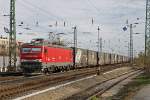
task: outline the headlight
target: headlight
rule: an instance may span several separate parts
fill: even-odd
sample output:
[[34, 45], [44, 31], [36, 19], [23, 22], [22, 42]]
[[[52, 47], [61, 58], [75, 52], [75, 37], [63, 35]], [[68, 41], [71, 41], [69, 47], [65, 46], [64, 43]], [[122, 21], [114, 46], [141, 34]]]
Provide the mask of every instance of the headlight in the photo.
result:
[[21, 62], [28, 62], [26, 61], [33, 62], [31, 61], [36, 62], [42, 62], [42, 59], [38, 59], [32, 60], [21, 59]]
[[29, 60], [21, 59], [21, 62], [25, 62]]
[[42, 59], [36, 59], [36, 61], [41, 62], [42, 62]]

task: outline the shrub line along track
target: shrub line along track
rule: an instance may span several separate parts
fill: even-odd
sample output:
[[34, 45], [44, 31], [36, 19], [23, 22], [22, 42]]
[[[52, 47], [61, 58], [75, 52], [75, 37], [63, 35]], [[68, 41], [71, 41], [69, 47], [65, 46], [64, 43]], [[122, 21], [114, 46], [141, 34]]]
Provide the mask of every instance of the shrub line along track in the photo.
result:
[[135, 71], [131, 71], [118, 76], [110, 79], [108, 79], [104, 81], [93, 86], [81, 91], [81, 92], [75, 94], [69, 97], [65, 98], [65, 100], [90, 100], [93, 99], [91, 98], [95, 96], [96, 97], [100, 97], [100, 95], [104, 93], [111, 88], [121, 82], [128, 78], [133, 76], [134, 75], [138, 74], [142, 72], [141, 70], [133, 70]]
[[[87, 69], [86, 67], [86, 70], [79, 70], [71, 71], [64, 73], [59, 73], [46, 76], [42, 75], [38, 77], [26, 78], [16, 80], [5, 82], [0, 84], [1, 88], [0, 89], [0, 99], [7, 99], [11, 97], [17, 96], [18, 94], [25, 93], [28, 91], [45, 87], [49, 85], [54, 85], [54, 84], [62, 82], [71, 80], [81, 78], [83, 77], [92, 75], [96, 73], [96, 69], [94, 67], [93, 69], [89, 68]], [[122, 66], [119, 65], [118, 67], [114, 66], [115, 67], [109, 66], [111, 67], [106, 67], [102, 70], [104, 71], [113, 70], [111, 69], [117, 68]]]

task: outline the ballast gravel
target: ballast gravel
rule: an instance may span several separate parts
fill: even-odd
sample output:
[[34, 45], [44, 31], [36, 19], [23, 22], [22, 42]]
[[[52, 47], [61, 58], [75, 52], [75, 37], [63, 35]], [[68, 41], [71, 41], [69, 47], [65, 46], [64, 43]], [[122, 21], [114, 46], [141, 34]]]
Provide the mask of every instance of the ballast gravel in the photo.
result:
[[132, 71], [131, 67], [123, 67], [121, 68], [115, 69], [111, 71], [104, 73], [100, 74], [99, 76], [95, 76], [91, 78], [75, 82], [65, 86], [63, 86], [54, 90], [52, 90], [42, 93], [35, 95], [30, 97], [28, 97], [22, 100], [62, 100], [74, 94], [78, 93], [82, 91], [99, 83], [101, 83], [106, 80], [114, 78], [130, 71]]

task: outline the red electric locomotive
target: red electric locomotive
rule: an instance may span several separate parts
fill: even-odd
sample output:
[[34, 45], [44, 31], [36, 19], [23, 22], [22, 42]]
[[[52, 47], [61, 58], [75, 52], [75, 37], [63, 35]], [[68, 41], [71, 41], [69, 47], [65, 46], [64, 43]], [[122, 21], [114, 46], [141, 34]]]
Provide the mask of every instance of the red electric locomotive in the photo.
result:
[[[101, 54], [96, 51], [89, 50], [85, 49], [78, 48], [74, 49], [75, 48], [69, 48], [50, 44], [43, 39], [36, 39], [32, 41], [30, 43], [22, 45], [21, 49], [20, 54], [21, 67], [24, 72], [27, 73], [41, 72], [41, 71], [45, 73], [68, 70], [76, 68], [81, 68], [92, 66], [97, 66], [98, 64], [102, 65], [106, 65], [122, 63], [127, 62], [128, 59], [128, 58], [124, 56], [120, 55], [116, 55], [108, 53], [103, 53]], [[123, 57], [126, 58], [127, 58], [127, 59], [123, 59]], [[100, 58], [100, 59], [98, 58], [99, 56]]]
[[27, 72], [31, 73], [32, 72], [41, 72], [41, 71], [45, 73], [50, 72], [66, 70], [73, 68], [73, 50], [71, 48], [67, 48], [59, 46], [54, 45], [50, 45], [42, 39], [36, 39], [30, 43], [22, 45], [20, 53], [21, 69], [22, 67], [23, 71], [27, 73]]

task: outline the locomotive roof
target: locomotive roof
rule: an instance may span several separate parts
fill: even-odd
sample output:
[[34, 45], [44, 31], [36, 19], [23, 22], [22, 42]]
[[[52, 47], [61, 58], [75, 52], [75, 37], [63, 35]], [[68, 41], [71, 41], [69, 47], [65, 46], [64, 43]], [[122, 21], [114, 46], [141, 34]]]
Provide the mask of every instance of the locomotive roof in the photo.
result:
[[68, 47], [57, 45], [51, 44], [39, 43], [26, 43], [22, 45], [22, 47], [25, 46], [44, 46], [49, 47], [60, 48], [71, 49], [73, 49]]

